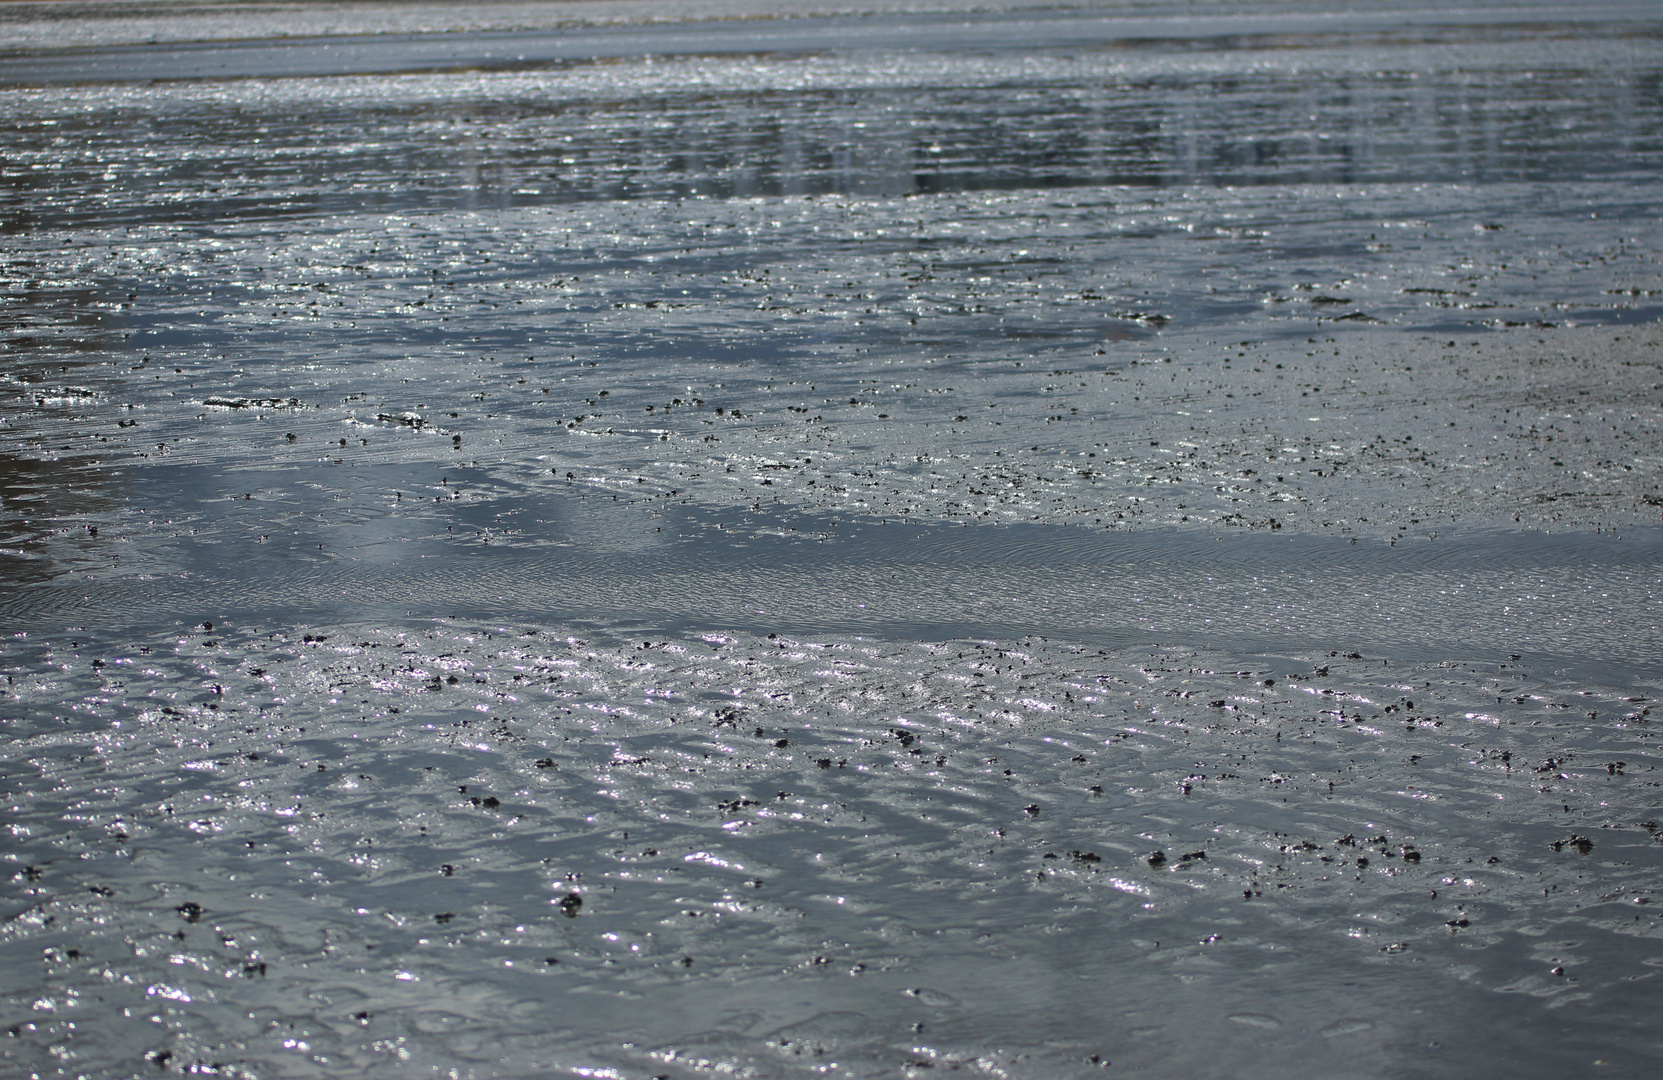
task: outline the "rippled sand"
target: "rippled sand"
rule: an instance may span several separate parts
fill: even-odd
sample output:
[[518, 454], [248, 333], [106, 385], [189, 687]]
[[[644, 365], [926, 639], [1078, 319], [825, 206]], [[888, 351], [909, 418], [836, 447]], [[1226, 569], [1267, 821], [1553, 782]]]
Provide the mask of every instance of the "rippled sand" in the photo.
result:
[[1337, 16], [1300, 5], [996, 9], [608, 5], [7, 7], [0, 65], [0, 313], [0, 786], [8, 810], [0, 952], [0, 1073], [21, 1076], [696, 1076], [1283, 1077], [1651, 1076], [1656, 1062], [1662, 854], [1653, 723], [1663, 670], [1663, 366], [1656, 186], [1663, 149], [1656, 15], [1645, 7], [1387, 9]]
[[1410, 663], [1351, 652], [1243, 656], [1187, 647], [1098, 649], [1041, 639], [925, 641], [714, 633], [641, 639], [449, 621], [424, 631], [335, 625], [320, 633], [224, 627], [9, 648], [13, 797], [28, 799], [14, 839], [13, 980], [30, 982], [27, 1038], [73, 1041], [79, 1069], [132, 1070], [135, 1048], [265, 1075], [464, 1067], [486, 1076], [611, 1067], [624, 1075], [722, 1070], [786, 1076], [822, 1067], [875, 1076], [926, 1062], [1005, 1075], [1079, 1075], [1110, 1061], [1132, 1075], [1461, 1075], [1495, 1060], [1572, 1071], [1597, 1058], [1640, 1076], [1657, 928], [1655, 788], [1649, 710], [1630, 686], [1574, 680], [1529, 661]]

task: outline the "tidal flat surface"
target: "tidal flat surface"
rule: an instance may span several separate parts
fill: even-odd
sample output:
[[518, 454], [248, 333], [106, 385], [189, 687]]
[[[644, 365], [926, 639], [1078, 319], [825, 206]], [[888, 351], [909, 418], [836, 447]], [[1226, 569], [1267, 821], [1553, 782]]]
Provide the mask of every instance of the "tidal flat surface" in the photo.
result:
[[1315, 5], [629, 4], [5, 6], [0, 15], [0, 779], [8, 833], [0, 847], [0, 1072], [21, 1077], [739, 1076], [1650, 1077], [1663, 1057], [1663, 854], [1654, 724], [1663, 671], [1663, 23], [1649, 4], [1385, 6], [1336, 15]]

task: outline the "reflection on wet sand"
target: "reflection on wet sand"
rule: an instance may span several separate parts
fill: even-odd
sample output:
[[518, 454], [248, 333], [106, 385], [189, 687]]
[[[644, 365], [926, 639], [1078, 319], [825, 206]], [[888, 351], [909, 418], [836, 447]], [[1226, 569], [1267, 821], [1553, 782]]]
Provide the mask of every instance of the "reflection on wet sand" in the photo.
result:
[[99, 523], [122, 502], [119, 461], [110, 460], [126, 440], [117, 435], [131, 423], [117, 404], [125, 381], [111, 355], [120, 353], [127, 335], [118, 283], [107, 282], [101, 287], [51, 281], [59, 269], [21, 258], [8, 261], [0, 288], [0, 301], [8, 317], [0, 327], [0, 416], [4, 417], [0, 447], [0, 579], [17, 582], [44, 581], [72, 569], [105, 568], [118, 561], [107, 543], [99, 544]]

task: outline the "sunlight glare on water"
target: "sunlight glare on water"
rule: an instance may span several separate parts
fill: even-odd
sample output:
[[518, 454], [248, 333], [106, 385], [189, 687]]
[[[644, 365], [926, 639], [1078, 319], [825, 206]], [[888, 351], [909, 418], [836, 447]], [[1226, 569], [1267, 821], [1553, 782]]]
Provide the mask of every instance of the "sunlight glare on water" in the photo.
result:
[[0, 1058], [5, 1076], [695, 1076], [1281, 1077], [1650, 1076], [1658, 1058], [1659, 864], [1653, 723], [1663, 664], [1663, 386], [1657, 185], [1663, 157], [1663, 25], [1649, 5], [1198, 4], [634, 4], [6, 6], [0, 28], [0, 780], [8, 809], [0, 949]]

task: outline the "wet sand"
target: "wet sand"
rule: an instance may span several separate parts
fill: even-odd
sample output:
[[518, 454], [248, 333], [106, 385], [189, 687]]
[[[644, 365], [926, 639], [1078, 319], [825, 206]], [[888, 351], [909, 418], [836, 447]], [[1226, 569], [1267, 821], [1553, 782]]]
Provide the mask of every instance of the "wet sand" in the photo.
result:
[[[0, 57], [6, 318], [0, 343], [0, 779], [9, 809], [0, 958], [0, 1061], [17, 1076], [748, 1076], [1248, 1077], [1650, 1076], [1663, 956], [1654, 714], [1663, 673], [1663, 372], [1656, 181], [1663, 154], [1655, 15], [1624, 4], [1567, 15], [1403, 7], [1306, 26], [1289, 6], [915, 13], [687, 7], [657, 30], [625, 5], [491, 5], [400, 52], [441, 9], [345, 7], [4, 14], [17, 50]], [[461, 71], [517, 27], [569, 49], [559, 25], [650, 43], [639, 57]], [[286, 61], [257, 77], [130, 80], [243, 38]], [[836, 44], [838, 18], [869, 33], [904, 25], [907, 47]], [[348, 32], [359, 55], [418, 59], [327, 78]], [[723, 47], [684, 56], [686, 32]], [[1100, 37], [1057, 45], [1086, 19]]]

